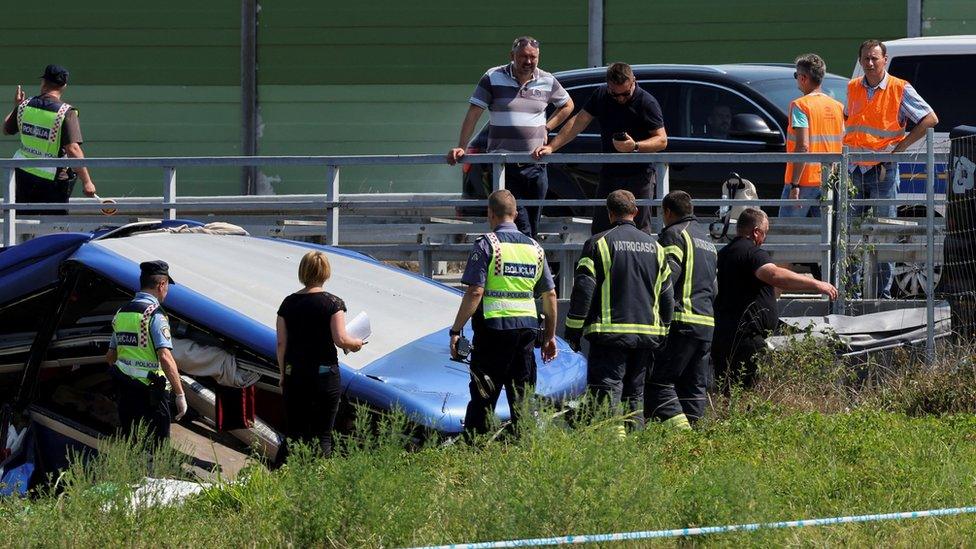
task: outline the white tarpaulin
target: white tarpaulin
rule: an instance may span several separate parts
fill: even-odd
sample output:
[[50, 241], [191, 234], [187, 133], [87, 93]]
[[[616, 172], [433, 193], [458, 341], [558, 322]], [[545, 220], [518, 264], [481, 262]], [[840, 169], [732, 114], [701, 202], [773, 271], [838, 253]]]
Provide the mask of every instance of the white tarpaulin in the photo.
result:
[[[274, 329], [279, 305], [286, 296], [302, 288], [298, 280], [298, 264], [308, 248], [287, 241], [228, 235], [147, 233], [124, 238], [100, 240], [90, 243], [137, 262], [161, 259], [169, 263], [171, 275], [176, 282]], [[353, 318], [362, 311], [368, 311], [372, 332], [369, 343], [360, 352], [347, 354], [342, 362], [351, 368], [359, 369], [400, 348], [451, 324], [461, 300], [461, 296], [404, 271], [334, 252], [326, 252], [332, 267], [332, 275], [325, 285], [326, 290], [342, 298], [347, 306], [347, 317]]]

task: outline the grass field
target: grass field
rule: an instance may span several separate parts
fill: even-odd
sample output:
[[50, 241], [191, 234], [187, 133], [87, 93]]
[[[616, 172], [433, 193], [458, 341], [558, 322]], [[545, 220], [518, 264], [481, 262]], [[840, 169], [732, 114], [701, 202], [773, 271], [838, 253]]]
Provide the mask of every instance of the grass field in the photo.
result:
[[[826, 358], [807, 348], [802, 369], [788, 353], [773, 358], [758, 388], [714, 403], [711, 417], [696, 432], [674, 433], [655, 425], [619, 440], [613, 422], [596, 422], [569, 431], [549, 422], [528, 426], [517, 441], [442, 446], [435, 441], [413, 452], [403, 451], [403, 419], [389, 416], [375, 431], [346, 438], [342, 456], [326, 461], [298, 451], [282, 469], [271, 472], [259, 466], [249, 468], [237, 484], [212, 488], [178, 506], [130, 511], [124, 486], [145, 474], [145, 463], [131, 447], [120, 444], [86, 467], [78, 463], [62, 478], [57, 491], [33, 499], [0, 501], [0, 545], [113, 546], [280, 546], [385, 547], [660, 529], [976, 505], [976, 400], [957, 402], [976, 391], [971, 354], [957, 354], [936, 369], [877, 369], [860, 375], [856, 384], [837, 379]], [[651, 546], [696, 543], [719, 546], [972, 546], [976, 537], [976, 516], [729, 534], [637, 544]], [[153, 462], [155, 476], [177, 471], [174, 456], [162, 452]], [[814, 380], [829, 375], [832, 383]]]

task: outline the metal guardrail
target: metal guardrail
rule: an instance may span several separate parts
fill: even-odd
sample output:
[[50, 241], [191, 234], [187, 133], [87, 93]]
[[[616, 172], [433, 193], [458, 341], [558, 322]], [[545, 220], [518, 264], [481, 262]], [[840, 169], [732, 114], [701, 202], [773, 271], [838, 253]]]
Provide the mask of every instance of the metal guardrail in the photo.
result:
[[[272, 208], [277, 211], [321, 209], [326, 212], [326, 242], [334, 246], [339, 244], [339, 213], [342, 208], [362, 203], [343, 199], [339, 189], [342, 166], [439, 165], [445, 162], [443, 155], [370, 155], [366, 156], [265, 156], [19, 159], [0, 159], [0, 169], [8, 170], [1, 209], [4, 221], [3, 244], [8, 247], [16, 242], [17, 210], [25, 207], [15, 202], [15, 168], [30, 167], [147, 168], [162, 169], [162, 197], [124, 201], [112, 206], [121, 212], [154, 209], [162, 211], [164, 219], [176, 219], [179, 207], [206, 208], [210, 211], [237, 211], [243, 206]], [[211, 167], [306, 166], [324, 168], [323, 194], [264, 197], [179, 197], [177, 193], [177, 170], [182, 167]], [[669, 189], [667, 164], [672, 163], [711, 163], [736, 164], [804, 162], [839, 163], [844, 174], [852, 161], [886, 162], [909, 162], [917, 160], [917, 153], [852, 153], [845, 148], [842, 153], [713, 153], [553, 154], [544, 158], [545, 163], [607, 164], [640, 163], [656, 164], [658, 174], [657, 197], [637, 200], [639, 205], [656, 205]], [[930, 129], [927, 136], [927, 194], [925, 200], [850, 200], [848, 196], [848, 178], [841, 176], [836, 209], [832, 205], [833, 198], [829, 189], [825, 203], [815, 200], [695, 200], [697, 206], [769, 205], [822, 206], [821, 261], [823, 265], [844, 265], [847, 241], [848, 207], [875, 205], [924, 205], [927, 209], [927, 280], [933, 285], [935, 181], [934, 133]], [[493, 189], [505, 188], [505, 164], [538, 162], [529, 155], [490, 153], [464, 156], [463, 163], [492, 164]], [[369, 202], [369, 208], [467, 207], [484, 205], [480, 200], [457, 200], [403, 201], [375, 199]], [[521, 200], [523, 205], [602, 206], [602, 200]], [[88, 201], [72, 201], [70, 209], [95, 212], [105, 207], [92, 198]], [[933, 291], [929, 287], [927, 304], [930, 332], [934, 325]], [[833, 281], [843, 295], [845, 281], [842, 269], [836, 268]], [[64, 209], [64, 204], [31, 204], [30, 208]], [[844, 299], [839, 299], [835, 306], [835, 313], [844, 313]], [[934, 349], [933, 331], [927, 349]]]

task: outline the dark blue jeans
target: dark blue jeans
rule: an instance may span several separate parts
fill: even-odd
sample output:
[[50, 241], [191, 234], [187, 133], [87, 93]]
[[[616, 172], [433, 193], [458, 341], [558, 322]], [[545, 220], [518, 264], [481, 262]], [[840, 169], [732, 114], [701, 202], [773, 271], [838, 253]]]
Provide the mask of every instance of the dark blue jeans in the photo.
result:
[[[509, 190], [517, 200], [537, 200], [545, 199], [548, 189], [548, 179], [547, 168], [545, 164], [506, 164], [505, 173], [505, 188]], [[515, 223], [520, 232], [534, 238], [538, 232], [542, 208], [537, 206], [528, 207], [518, 204]]]
[[[856, 199], [892, 199], [896, 198], [899, 175], [897, 163], [881, 163], [862, 173], [859, 166], [851, 173], [851, 181], [857, 190]], [[890, 299], [893, 279], [894, 262], [878, 263], [876, 298]], [[877, 217], [884, 217], [891, 218], [896, 217], [896, 208], [893, 204], [889, 206], [870, 206]], [[852, 207], [850, 211], [851, 221], [857, 216], [864, 216], [868, 207]], [[862, 273], [859, 269], [853, 273], [853, 280], [856, 288], [861, 287]], [[885, 172], [883, 178], [881, 171]]]

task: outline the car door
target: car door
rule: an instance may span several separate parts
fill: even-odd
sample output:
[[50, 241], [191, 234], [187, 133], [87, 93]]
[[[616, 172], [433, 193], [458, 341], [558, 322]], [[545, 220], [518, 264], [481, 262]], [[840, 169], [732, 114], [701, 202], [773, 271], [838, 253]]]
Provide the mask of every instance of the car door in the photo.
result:
[[[728, 87], [709, 82], [681, 81], [680, 101], [675, 116], [680, 121], [675, 132], [668, 126], [669, 138], [667, 152], [742, 153], [777, 152], [785, 150], [785, 137], [780, 126], [770, 114], [743, 94]], [[782, 186], [784, 167], [782, 163], [758, 164], [713, 164], [690, 163], [670, 165], [670, 188], [684, 190], [696, 198], [719, 198], [722, 183], [732, 171], [755, 183], [762, 198], [778, 198]], [[760, 121], [769, 129], [768, 135], [757, 137], [737, 126], [741, 115]]]

